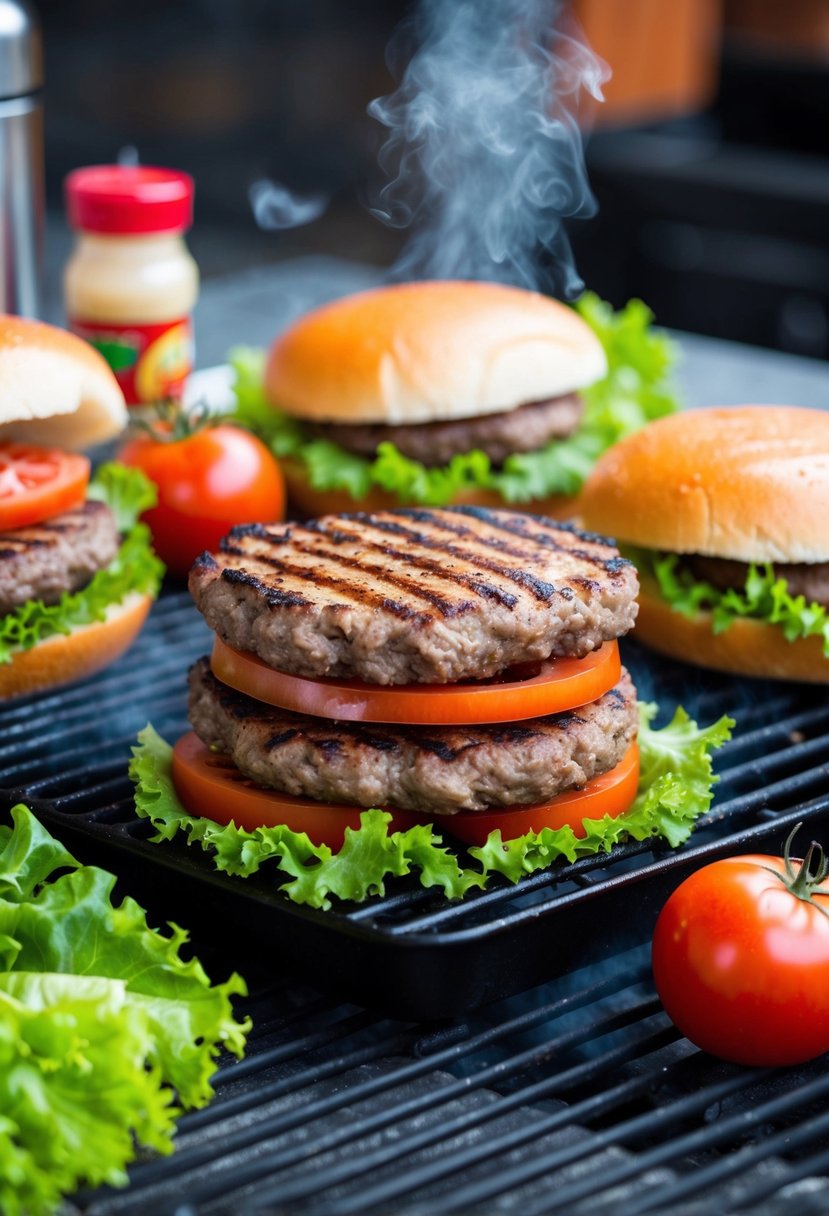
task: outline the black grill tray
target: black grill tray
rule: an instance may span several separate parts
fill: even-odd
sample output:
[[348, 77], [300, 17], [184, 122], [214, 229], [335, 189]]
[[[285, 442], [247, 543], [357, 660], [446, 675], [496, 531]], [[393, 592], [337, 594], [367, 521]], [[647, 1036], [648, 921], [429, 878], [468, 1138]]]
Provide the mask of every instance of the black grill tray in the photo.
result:
[[156, 918], [177, 920], [221, 940], [240, 937], [260, 947], [277, 971], [286, 971], [354, 1001], [409, 1020], [448, 1018], [563, 974], [576, 966], [613, 954], [647, 939], [666, 896], [685, 876], [709, 860], [746, 851], [779, 851], [792, 826], [803, 821], [812, 835], [829, 837], [829, 703], [824, 688], [731, 679], [663, 660], [625, 640], [622, 653], [644, 699], [658, 699], [665, 718], [679, 700], [703, 722], [730, 711], [739, 721], [735, 737], [717, 756], [721, 779], [714, 805], [683, 849], [633, 844], [615, 848], [610, 856], [557, 865], [514, 886], [501, 880], [454, 903], [420, 887], [415, 878], [390, 882], [384, 897], [322, 911], [296, 906], [278, 891], [278, 877], [235, 878], [218, 873], [202, 851], [179, 843], [151, 844], [152, 828], [135, 816], [126, 765], [138, 730], [149, 720], [171, 741], [186, 728], [186, 668], [209, 648], [210, 635], [185, 591], [162, 595], [133, 651], [108, 671], [68, 689], [17, 699], [0, 707], [0, 811], [23, 801], [83, 859], [115, 869], [129, 892], [147, 903]]

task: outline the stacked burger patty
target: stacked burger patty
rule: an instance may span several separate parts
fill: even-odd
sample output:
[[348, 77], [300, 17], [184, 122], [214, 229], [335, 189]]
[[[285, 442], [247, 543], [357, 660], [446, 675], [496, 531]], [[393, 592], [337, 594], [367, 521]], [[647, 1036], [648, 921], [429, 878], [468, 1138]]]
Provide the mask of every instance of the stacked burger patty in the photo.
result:
[[[308, 523], [234, 528], [217, 553], [202, 555], [191, 572], [189, 589], [218, 640], [213, 662], [203, 658], [190, 673], [190, 720], [206, 747], [227, 757], [255, 785], [323, 803], [399, 808], [432, 817], [543, 803], [615, 769], [636, 739], [638, 715], [634, 688], [615, 651], [615, 640], [632, 628], [636, 613], [637, 573], [607, 540], [559, 523], [507, 511], [460, 507], [326, 516]], [[589, 664], [602, 648], [612, 648], [616, 663], [600, 695], [561, 712], [506, 721], [427, 722], [408, 724], [404, 713], [366, 719], [360, 704], [360, 688], [394, 694], [414, 688], [436, 694], [520, 684], [552, 657]], [[335, 700], [316, 699], [313, 715], [257, 699], [224, 682], [236, 667], [217, 661], [228, 654], [244, 657], [266, 671], [322, 684], [349, 681], [359, 720], [344, 720]]]

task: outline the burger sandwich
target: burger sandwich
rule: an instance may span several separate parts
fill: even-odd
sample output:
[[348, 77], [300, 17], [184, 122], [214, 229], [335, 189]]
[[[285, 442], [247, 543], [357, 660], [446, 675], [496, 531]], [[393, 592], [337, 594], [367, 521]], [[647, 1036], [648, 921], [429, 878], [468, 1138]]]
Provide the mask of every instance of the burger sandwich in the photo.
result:
[[586, 295], [576, 310], [535, 292], [490, 282], [426, 281], [384, 287], [337, 300], [302, 317], [273, 343], [263, 366], [243, 354], [236, 358], [238, 417], [267, 436], [282, 460], [293, 510], [302, 516], [347, 510], [458, 503], [498, 507], [513, 504], [560, 518], [572, 513], [573, 500], [598, 454], [622, 435], [675, 406], [664, 379], [671, 352], [666, 340], [648, 333], [649, 312], [637, 301], [615, 318], [609, 307]]
[[771, 405], [698, 410], [659, 420], [609, 451], [598, 463], [584, 490], [581, 515], [588, 526], [612, 530], [639, 568], [641, 583], [637, 637], [662, 653], [712, 668], [746, 675], [829, 683], [829, 411]]
[[104, 466], [90, 483], [90, 460], [78, 450], [111, 439], [123, 429], [128, 415], [119, 386], [103, 358], [82, 340], [53, 326], [3, 315], [0, 319], [0, 698], [72, 681], [102, 668], [126, 650], [142, 627], [163, 570], [149, 548], [147, 529], [134, 521], [153, 500], [153, 490], [142, 476], [113, 465]]
[[[231, 531], [218, 552], [202, 554], [191, 571], [189, 589], [215, 636], [212, 652], [190, 670], [189, 716], [193, 731], [170, 748], [147, 732], [133, 762], [137, 809], [151, 818], [165, 839], [183, 827], [233, 873], [248, 873], [269, 857], [295, 876], [293, 897], [324, 904], [329, 891], [353, 899], [382, 888], [384, 876], [420, 868], [422, 880], [457, 896], [496, 869], [516, 878], [561, 856], [603, 850], [628, 831], [641, 838], [663, 831], [667, 812], [659, 791], [638, 792], [640, 719], [633, 682], [620, 663], [617, 641], [635, 622], [637, 581], [634, 568], [605, 539], [536, 517], [473, 506], [327, 516], [302, 524], [240, 526]], [[682, 718], [678, 733], [691, 743], [701, 784], [682, 806], [688, 824], [710, 801], [709, 745], [723, 737], [723, 722], [708, 736]], [[448, 841], [474, 846], [483, 865], [477, 872], [462, 868]]]

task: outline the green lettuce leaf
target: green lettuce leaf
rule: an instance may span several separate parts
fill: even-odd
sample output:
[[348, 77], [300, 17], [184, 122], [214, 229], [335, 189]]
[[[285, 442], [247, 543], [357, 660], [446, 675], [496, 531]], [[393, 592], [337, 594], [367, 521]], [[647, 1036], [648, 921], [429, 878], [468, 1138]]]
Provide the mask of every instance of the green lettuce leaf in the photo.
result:
[[764, 622], [778, 627], [789, 642], [814, 635], [822, 638], [824, 655], [829, 659], [829, 614], [824, 606], [814, 602], [808, 602], [803, 595], [791, 596], [785, 578], [777, 576], [771, 563], [750, 564], [743, 588], [723, 590], [695, 577], [676, 554], [661, 554], [655, 551], [635, 550], [633, 558], [645, 575], [656, 581], [663, 597], [675, 611], [692, 618], [700, 612], [711, 613], [713, 633], [725, 632], [736, 619], [747, 618]]
[[90, 484], [89, 497], [105, 501], [115, 514], [122, 541], [118, 551], [110, 564], [95, 574], [87, 586], [76, 592], [65, 592], [57, 604], [47, 605], [37, 600], [28, 601], [0, 618], [0, 663], [9, 663], [15, 652], [29, 649], [48, 638], [105, 619], [108, 609], [120, 603], [132, 592], [156, 596], [164, 570], [163, 565], [152, 551], [149, 529], [138, 521], [139, 514], [155, 503], [155, 487], [140, 471], [115, 464], [107, 464], [100, 467]]
[[171, 777], [171, 748], [150, 725], [140, 733], [130, 766], [137, 813], [153, 822], [156, 842], [168, 841], [180, 832], [210, 855], [218, 870], [246, 877], [266, 866], [289, 878], [279, 887], [292, 901], [328, 909], [333, 898], [358, 902], [372, 894], [384, 894], [386, 879], [416, 872], [423, 886], [441, 888], [448, 898], [460, 898], [471, 888], [485, 887], [492, 873], [502, 874], [512, 882], [563, 857], [571, 862], [578, 857], [605, 852], [622, 839], [662, 838], [675, 847], [689, 836], [695, 820], [710, 807], [714, 780], [711, 753], [729, 738], [733, 721], [725, 716], [708, 728], [700, 728], [679, 708], [670, 724], [658, 731], [650, 725], [656, 707], [641, 705], [641, 780], [636, 800], [626, 816], [586, 821], [587, 837], [578, 840], [570, 828], [541, 830], [504, 843], [498, 831], [491, 833], [485, 846], [468, 850], [475, 865], [467, 867], [432, 825], [419, 825], [403, 832], [389, 832], [390, 815], [380, 810], [363, 811], [359, 830], [346, 829], [345, 842], [337, 854], [326, 846], [314, 846], [306, 835], [281, 827], [264, 827], [251, 831], [189, 815], [178, 800]]
[[111, 896], [116, 877], [99, 868], [79, 865], [23, 805], [12, 810], [14, 829], [2, 828], [0, 846], [0, 1210], [7, 1216], [33, 1216], [54, 1211], [61, 1197], [81, 1184], [126, 1183], [125, 1169], [139, 1144], [169, 1154], [178, 1107], [200, 1107], [212, 1096], [211, 1080], [221, 1048], [241, 1056], [250, 1024], [235, 1021], [230, 998], [246, 991], [239, 976], [213, 987], [199, 962], [180, 957], [187, 935], [174, 925], [167, 934], [148, 927], [144, 911], [131, 898], [114, 905]]
[[568, 439], [551, 442], [539, 451], [510, 455], [501, 468], [494, 468], [485, 453], [475, 450], [455, 457], [446, 465], [430, 468], [405, 456], [391, 443], [381, 444], [374, 459], [355, 456], [332, 442], [308, 439], [301, 424], [269, 405], [262, 389], [264, 353], [250, 348], [236, 348], [228, 358], [235, 371], [236, 420], [265, 438], [277, 456], [298, 458], [306, 465], [310, 484], [317, 490], [344, 490], [357, 501], [375, 486], [397, 495], [403, 502], [437, 506], [446, 504], [465, 490], [483, 489], [498, 492], [507, 503], [518, 504], [553, 494], [575, 495], [579, 491], [599, 455], [618, 440], [656, 418], [677, 410], [679, 402], [669, 375], [677, 353], [671, 339], [651, 328], [652, 314], [640, 300], [632, 300], [619, 313], [592, 293], [585, 293], [575, 307], [603, 343], [608, 361], [608, 376], [582, 392], [586, 410], [579, 430]]

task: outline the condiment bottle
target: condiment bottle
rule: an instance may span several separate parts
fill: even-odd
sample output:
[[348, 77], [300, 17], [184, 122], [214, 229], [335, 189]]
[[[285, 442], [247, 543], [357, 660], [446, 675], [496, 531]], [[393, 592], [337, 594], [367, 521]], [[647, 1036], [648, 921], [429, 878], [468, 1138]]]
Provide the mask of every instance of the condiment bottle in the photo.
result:
[[198, 292], [198, 269], [182, 238], [192, 221], [194, 181], [186, 173], [150, 166], [102, 165], [77, 169], [68, 175], [65, 183], [69, 222], [79, 235], [75, 250], [64, 272], [64, 298], [70, 329], [96, 347], [109, 362], [131, 407], [180, 396], [194, 360], [191, 314]]

